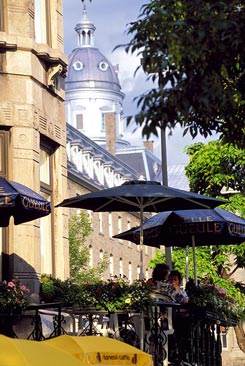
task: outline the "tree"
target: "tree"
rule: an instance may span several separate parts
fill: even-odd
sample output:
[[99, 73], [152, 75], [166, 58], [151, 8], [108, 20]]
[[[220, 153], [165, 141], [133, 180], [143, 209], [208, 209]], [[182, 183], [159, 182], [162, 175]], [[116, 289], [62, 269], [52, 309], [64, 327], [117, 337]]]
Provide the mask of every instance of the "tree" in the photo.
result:
[[69, 241], [70, 263], [70, 278], [76, 282], [87, 281], [92, 282], [100, 279], [108, 263], [106, 254], [98, 263], [96, 267], [92, 268], [88, 266], [90, 258], [89, 248], [85, 245], [85, 241], [92, 229], [91, 224], [90, 218], [85, 212], [81, 211], [78, 215], [72, 216], [69, 222]]
[[187, 177], [189, 178], [190, 190], [202, 194], [206, 194], [214, 197], [222, 194], [223, 187], [227, 190], [226, 194], [233, 193], [229, 196], [233, 196], [235, 192], [245, 193], [245, 178], [244, 174], [245, 166], [245, 150], [241, 149], [230, 143], [224, 143], [221, 141], [212, 141], [207, 144], [199, 143], [194, 144], [185, 148], [185, 152], [189, 155], [190, 161], [188, 165], [185, 169]]
[[[244, 195], [245, 189], [244, 171], [245, 163], [245, 151], [236, 147], [232, 144], [227, 144], [220, 141], [214, 141], [206, 144], [197, 143], [185, 149], [190, 158], [190, 161], [186, 168], [186, 174], [190, 181], [190, 188], [197, 192], [205, 194], [221, 195], [224, 190], [229, 198], [229, 204], [225, 207], [234, 212], [238, 211], [245, 218], [245, 199]], [[226, 246], [212, 247], [212, 251], [211, 262], [217, 270], [219, 281], [226, 281], [230, 282], [236, 271], [240, 268], [245, 268], [245, 244], [237, 246]], [[241, 350], [245, 353], [245, 336], [242, 319], [235, 328], [238, 344]], [[245, 293], [245, 286], [239, 283], [234, 284], [241, 292]], [[233, 257], [233, 263], [230, 261]]]
[[[245, 218], [245, 199], [244, 195], [245, 189], [244, 173], [245, 163], [245, 151], [229, 143], [225, 143], [221, 140], [219, 141], [212, 141], [207, 144], [197, 143], [190, 146], [185, 149], [190, 159], [189, 163], [185, 168], [190, 184], [190, 189], [195, 192], [215, 196], [221, 196], [224, 191], [229, 202], [224, 207], [234, 213], [238, 213]], [[198, 277], [215, 284], [226, 289], [228, 294], [233, 298], [241, 293], [245, 294], [245, 285], [235, 281], [234, 276], [238, 269], [245, 268], [245, 243], [240, 245], [201, 247], [196, 248], [197, 273]], [[185, 269], [186, 255], [184, 249], [175, 248], [172, 253], [172, 257], [174, 268], [179, 270], [185, 276]], [[245, 353], [245, 335], [242, 321], [245, 319], [242, 319], [235, 328], [238, 344], [241, 350]], [[154, 267], [156, 263], [165, 261], [165, 253], [159, 250], [150, 262], [150, 266]], [[189, 276], [193, 278], [193, 272], [192, 251], [190, 248], [189, 259]]]
[[[142, 7], [137, 21], [129, 23], [127, 32], [132, 38], [129, 44], [117, 46], [126, 48], [126, 52], [136, 53], [141, 56], [143, 69], [148, 75], [148, 79], [158, 84], [149, 91], [135, 98], [140, 111], [135, 115], [135, 120], [138, 125], [143, 126], [142, 133], [149, 138], [151, 133], [158, 135], [158, 128], [168, 128], [172, 129], [179, 123], [184, 129], [184, 135], [188, 132], [194, 137], [199, 133], [205, 137], [217, 132], [225, 140], [244, 146], [245, 140], [245, 117], [244, 96], [245, 90], [244, 55], [245, 51], [243, 38], [245, 25], [245, 19], [244, 4], [239, 0], [200, 0], [196, 1], [188, 0], [153, 0]], [[128, 123], [133, 118], [129, 116]]]

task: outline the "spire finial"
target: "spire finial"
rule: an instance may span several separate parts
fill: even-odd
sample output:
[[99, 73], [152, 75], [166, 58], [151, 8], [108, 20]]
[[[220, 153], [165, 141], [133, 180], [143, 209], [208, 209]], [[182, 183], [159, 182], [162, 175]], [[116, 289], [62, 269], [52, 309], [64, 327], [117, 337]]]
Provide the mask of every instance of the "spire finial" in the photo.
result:
[[87, 10], [86, 5], [84, 2], [83, 11], [83, 19], [87, 19]]
[[94, 47], [94, 32], [96, 28], [95, 27], [93, 23], [88, 20], [87, 15], [87, 11], [86, 7], [85, 0], [81, 0], [83, 4], [83, 16], [79, 23], [76, 25], [75, 29], [78, 34], [78, 46], [81, 47]]

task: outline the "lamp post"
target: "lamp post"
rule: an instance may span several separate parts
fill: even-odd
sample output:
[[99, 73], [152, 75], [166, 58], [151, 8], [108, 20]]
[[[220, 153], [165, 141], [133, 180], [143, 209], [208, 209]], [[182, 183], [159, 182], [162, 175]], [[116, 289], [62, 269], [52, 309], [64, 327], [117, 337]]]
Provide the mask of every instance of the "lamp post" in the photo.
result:
[[[161, 151], [162, 173], [162, 184], [166, 186], [168, 186], [168, 180], [167, 159], [166, 137], [166, 128], [163, 122], [162, 121], [160, 125], [161, 147]], [[159, 80], [158, 81], [158, 85], [160, 89], [163, 88], [162, 78], [162, 74], [158, 67], [157, 63], [154, 60], [146, 51], [144, 54], [143, 52], [143, 58], [141, 58], [141, 65], [143, 69], [146, 74], [153, 73], [158, 73]], [[172, 251], [171, 247], [165, 247], [166, 260], [166, 264], [168, 265], [171, 270], [172, 268], [172, 257], [171, 253]]]
[[[167, 161], [167, 157], [166, 138], [166, 127], [162, 125], [161, 128], [161, 151], [162, 171], [162, 184], [168, 186], [168, 180]], [[166, 263], [169, 267], [171, 271], [172, 268], [172, 251], [171, 247], [165, 247], [166, 261]]]

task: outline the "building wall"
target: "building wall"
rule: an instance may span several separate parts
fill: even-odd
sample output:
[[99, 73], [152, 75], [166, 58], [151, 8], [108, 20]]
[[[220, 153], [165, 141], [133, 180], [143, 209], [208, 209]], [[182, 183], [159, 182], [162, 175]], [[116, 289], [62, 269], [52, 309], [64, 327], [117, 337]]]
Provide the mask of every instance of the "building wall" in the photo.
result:
[[[63, 278], [68, 276], [69, 270], [67, 264], [68, 246], [63, 244], [63, 237], [67, 237], [67, 226], [63, 222], [62, 212], [54, 211], [54, 205], [60, 201], [66, 191], [66, 127], [64, 103], [64, 78], [66, 74], [67, 60], [63, 50], [62, 0], [43, 1], [47, 7], [47, 17], [46, 22], [49, 38], [46, 43], [36, 43], [35, 38], [35, 2], [30, 0], [2, 0], [0, 12], [4, 15], [1, 25], [0, 40], [1, 61], [0, 72], [0, 132], [5, 130], [8, 136], [7, 149], [8, 156], [6, 170], [2, 173], [10, 179], [26, 185], [34, 190], [45, 194], [49, 191], [52, 207], [52, 212], [48, 224], [52, 233], [52, 257], [51, 261], [53, 274]], [[42, 270], [41, 265], [41, 246], [40, 223], [43, 219], [16, 226], [11, 222], [8, 228], [2, 230], [2, 235], [5, 239], [2, 250], [6, 254], [4, 266], [9, 268], [4, 274], [10, 277], [18, 276], [20, 280], [29, 286], [32, 291], [39, 293], [38, 279]], [[50, 173], [51, 184], [47, 188], [40, 180], [40, 147], [44, 144], [48, 147], [52, 166]], [[6, 258], [10, 258], [9, 266], [6, 262]]]
[[[96, 266], [100, 258], [101, 253], [107, 253], [108, 257], [114, 262], [113, 271], [109, 265], [105, 272], [104, 279], [108, 279], [112, 276], [117, 276], [124, 275], [131, 280], [139, 279], [140, 249], [141, 248], [133, 243], [123, 240], [116, 239], [111, 237], [121, 231], [125, 231], [131, 227], [139, 225], [139, 216], [124, 212], [111, 212], [111, 220], [109, 219], [110, 213], [106, 212], [101, 213], [95, 212], [89, 212], [92, 224], [92, 231], [85, 243], [91, 250], [92, 258], [91, 264]], [[90, 189], [86, 188], [79, 184], [68, 178], [68, 198], [80, 194], [85, 194], [90, 192]], [[143, 251], [143, 262], [146, 278], [151, 277], [151, 270], [149, 267], [149, 260], [154, 256], [155, 248], [148, 247], [144, 246]], [[65, 214], [69, 217], [75, 215], [79, 212], [77, 209], [71, 208], [65, 208]], [[121, 221], [121, 230], [119, 227], [119, 221]]]

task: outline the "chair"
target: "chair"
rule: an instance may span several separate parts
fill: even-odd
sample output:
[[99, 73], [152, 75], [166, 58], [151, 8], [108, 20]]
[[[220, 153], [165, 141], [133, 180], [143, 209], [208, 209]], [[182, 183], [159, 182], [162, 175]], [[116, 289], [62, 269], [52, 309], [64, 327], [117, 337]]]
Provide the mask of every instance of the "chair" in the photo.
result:
[[[46, 338], [52, 338], [52, 337], [57, 335], [57, 326], [58, 326], [57, 322], [58, 312], [53, 310], [47, 310], [41, 309], [38, 311], [41, 321], [42, 329], [42, 333], [45, 339]], [[61, 334], [68, 334], [75, 335], [76, 331], [75, 320], [70, 313], [62, 312], [61, 313]]]

